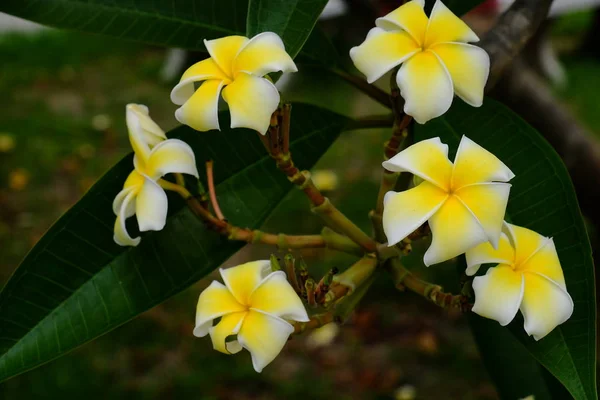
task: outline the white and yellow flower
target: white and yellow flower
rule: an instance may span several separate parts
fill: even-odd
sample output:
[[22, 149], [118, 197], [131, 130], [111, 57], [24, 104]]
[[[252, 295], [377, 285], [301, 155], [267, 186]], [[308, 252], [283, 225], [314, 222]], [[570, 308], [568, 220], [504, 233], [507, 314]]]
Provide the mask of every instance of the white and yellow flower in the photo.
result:
[[[278, 71], [289, 72], [296, 72], [297, 69], [291, 57], [286, 53], [283, 42], [277, 34], [270, 32], [264, 32], [250, 39], [242, 36], [230, 36], [204, 42], [211, 57], [192, 65], [184, 74], [171, 93], [171, 102], [182, 106], [174, 113], [178, 121], [200, 131], [219, 129], [218, 112], [218, 104], [221, 92], [230, 110], [232, 128], [242, 127], [251, 128], [264, 135], [269, 126], [272, 113], [277, 109], [280, 99], [278, 90], [269, 79], [263, 77], [267, 74]], [[197, 90], [194, 85], [201, 82]]]
[[540, 340], [548, 334], [557, 326], [569, 319], [573, 312], [574, 304], [567, 291], [563, 273], [553, 240], [528, 229], [506, 223], [505, 229], [497, 249], [492, 248], [488, 243], [484, 243], [466, 252], [468, 276], [476, 274], [482, 264], [498, 264], [489, 269], [485, 275], [474, 277], [473, 286], [475, 294], [474, 312], [484, 317], [496, 320], [503, 326], [511, 322], [520, 308], [524, 318], [524, 330], [536, 340]]
[[132, 238], [127, 231], [125, 223], [127, 218], [136, 215], [140, 231], [157, 231], [162, 230], [166, 222], [168, 203], [166, 194], [161, 185], [161, 177], [169, 173], [185, 173], [198, 177], [198, 173], [193, 152], [189, 145], [178, 139], [166, 139], [165, 133], [150, 117], [146, 106], [134, 104], [128, 104], [126, 110], [126, 119], [129, 132], [130, 142], [134, 151], [134, 169], [126, 180], [122, 191], [118, 193], [113, 203], [113, 211], [117, 216], [114, 228], [114, 241], [121, 246], [138, 246], [140, 238]]
[[515, 176], [510, 169], [495, 156], [463, 135], [457, 151], [454, 164], [448, 158], [448, 146], [442, 143], [438, 137], [419, 142], [407, 148], [383, 164], [385, 169], [396, 172], [410, 172], [423, 181], [414, 188], [401, 192], [388, 192], [384, 199], [383, 227], [390, 246], [398, 243], [428, 220], [432, 234], [432, 242], [424, 257], [424, 262], [427, 266], [445, 261], [461, 254], [481, 243], [490, 241], [495, 248], [499, 242], [511, 184], [506, 183]]
[[[281, 351], [294, 328], [288, 321], [310, 321], [301, 300], [287, 280], [284, 272], [280, 271], [272, 272], [270, 261], [262, 260], [247, 263], [229, 269], [221, 269], [220, 273], [225, 285], [215, 281], [202, 292], [198, 300], [194, 335], [198, 337], [210, 335], [214, 349], [226, 354], [236, 354], [244, 348], [251, 353], [254, 368], [258, 373], [275, 358]], [[237, 340], [225, 341], [230, 335], [237, 335]], [[213, 327], [213, 319], [221, 318], [219, 323]]]
[[365, 75], [370, 84], [392, 69], [402, 64], [396, 77], [397, 84], [405, 101], [404, 110], [406, 114], [413, 116], [418, 123], [424, 123], [443, 114], [449, 109], [455, 94], [472, 106], [478, 107], [482, 104], [484, 87], [488, 77], [490, 62], [489, 57], [483, 49], [469, 44], [479, 40], [476, 34], [459, 18], [455, 15], [439, 0], [435, 3], [429, 19], [423, 9], [425, 0], [414, 0], [408, 2], [389, 14], [376, 20], [377, 27], [371, 29], [363, 43], [349, 51], [356, 68]]

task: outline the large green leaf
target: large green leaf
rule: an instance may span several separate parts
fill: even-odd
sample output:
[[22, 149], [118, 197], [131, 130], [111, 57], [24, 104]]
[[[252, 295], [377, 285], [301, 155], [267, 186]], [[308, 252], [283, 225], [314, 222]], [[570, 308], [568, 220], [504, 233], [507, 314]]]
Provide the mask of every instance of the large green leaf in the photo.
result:
[[[241, 243], [229, 241], [206, 228], [176, 196], [170, 199], [170, 215], [165, 230], [143, 234], [141, 244], [135, 248], [122, 248], [113, 243], [113, 226], [112, 201], [132, 168], [132, 157], [128, 156], [107, 173], [84, 197], [55, 224], [26, 257], [0, 294], [0, 381], [49, 361], [105, 333], [182, 290], [213, 270], [241, 247]], [[243, 129], [225, 129], [221, 132], [198, 133], [186, 127], [181, 127], [169, 133], [188, 142], [195, 150], [199, 169], [208, 158], [215, 161], [215, 177], [221, 208], [232, 223], [244, 227], [258, 227], [290, 190], [290, 184], [284, 175], [275, 168], [255, 132]], [[293, 107], [291, 150], [299, 167], [311, 168], [336, 138], [347, 122], [347, 118], [313, 106], [298, 104]], [[222, 114], [222, 126], [229, 126], [227, 119]]]
[[553, 237], [564, 272], [567, 286], [575, 305], [573, 316], [546, 337], [537, 342], [525, 334], [521, 317], [511, 323], [510, 329], [535, 358], [563, 384], [576, 399], [596, 399], [596, 313], [594, 267], [588, 238], [571, 181], [560, 158], [547, 142], [531, 127], [506, 107], [490, 99], [486, 99], [482, 108], [471, 108], [459, 100], [444, 116], [416, 128], [417, 140], [438, 136], [449, 145], [452, 153], [456, 151], [460, 138], [464, 134], [495, 154], [509, 166], [515, 174], [507, 211], [508, 217], [514, 223], [534, 230], [546, 236]]
[[[245, 34], [249, 0], [223, 0], [215, 1], [181, 0], [175, 1], [153, 0], [1, 0], [0, 11], [46, 25], [61, 28], [101, 34], [125, 39], [129, 39], [157, 45], [205, 51], [203, 40], [238, 34]], [[315, 39], [307, 40], [322, 7], [323, 0], [302, 1], [298, 0], [293, 7], [289, 4], [280, 4], [283, 12], [292, 11], [284, 23], [286, 28], [282, 32], [288, 51], [295, 56], [306, 40], [307, 45], [301, 54], [306, 58], [319, 62], [332, 62], [332, 58], [323, 56], [328, 54], [328, 49], [335, 53], [328, 41], [318, 39], [324, 37], [320, 31], [315, 30]], [[270, 9], [273, 13], [279, 10]]]

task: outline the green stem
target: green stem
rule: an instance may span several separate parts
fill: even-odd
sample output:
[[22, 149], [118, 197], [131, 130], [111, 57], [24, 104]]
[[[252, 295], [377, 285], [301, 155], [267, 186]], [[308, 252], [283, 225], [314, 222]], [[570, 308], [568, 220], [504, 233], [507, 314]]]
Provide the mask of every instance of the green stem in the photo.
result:
[[351, 293], [358, 287], [359, 287], [372, 276], [375, 271], [379, 261], [372, 255], [366, 255], [342, 273], [333, 277], [331, 286], [324, 299], [324, 306], [328, 307], [343, 297]]

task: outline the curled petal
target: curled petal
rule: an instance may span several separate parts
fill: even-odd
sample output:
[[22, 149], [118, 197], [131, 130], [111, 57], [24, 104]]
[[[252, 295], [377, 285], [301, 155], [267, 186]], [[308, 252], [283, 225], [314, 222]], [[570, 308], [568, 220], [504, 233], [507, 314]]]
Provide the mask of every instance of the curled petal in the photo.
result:
[[372, 83], [378, 79], [383, 75], [415, 54], [420, 51], [420, 47], [406, 32], [400, 31], [386, 31], [377, 27], [370, 30], [365, 40], [361, 45], [354, 47], [350, 50], [350, 56], [356, 68], [366, 76], [368, 82]]
[[437, 0], [432, 10], [427, 28], [425, 46], [428, 47], [438, 43], [451, 42], [476, 42], [480, 40], [475, 33], [458, 17], [439, 0]]
[[147, 166], [148, 170], [148, 175], [151, 179], [156, 180], [169, 173], [183, 173], [199, 177], [196, 164], [194, 152], [188, 144], [178, 139], [169, 139], [156, 146], [151, 152]]
[[467, 265], [466, 274], [470, 276], [475, 275], [483, 263], [484, 264], [500, 264], [513, 265], [515, 256], [515, 252], [508, 238], [505, 234], [502, 234], [499, 241], [497, 250], [496, 248], [495, 250], [489, 242], [482, 243], [467, 251], [466, 256]]
[[213, 345], [214, 349], [225, 354], [235, 354], [242, 350], [242, 347], [237, 340], [226, 342], [226, 337], [237, 334], [240, 330], [247, 314], [247, 310], [242, 312], [237, 312], [224, 315], [219, 323], [215, 326], [209, 328], [209, 332]]
[[429, 223], [432, 234], [432, 242], [424, 256], [424, 263], [428, 266], [448, 260], [464, 253], [475, 246], [488, 240], [485, 232], [477, 220], [467, 208], [454, 196], [450, 196], [435, 214], [429, 219]]
[[465, 136], [463, 136], [459, 145], [455, 159], [454, 168], [452, 175], [452, 185], [455, 190], [467, 185], [478, 183], [494, 181], [507, 182], [514, 178], [514, 173], [500, 160], [496, 156]]
[[214, 280], [200, 295], [198, 301], [196, 311], [195, 326], [193, 334], [198, 337], [202, 337], [209, 333], [209, 329], [212, 325], [212, 321], [227, 314], [236, 313], [246, 311], [246, 307], [242, 305], [235, 299], [226, 286]]
[[248, 306], [250, 303], [250, 296], [263, 280], [271, 271], [270, 260], [260, 260], [246, 263], [238, 266], [220, 270], [221, 275], [226, 286], [239, 303]]
[[237, 36], [229, 36], [213, 40], [204, 40], [205, 45], [211, 57], [227, 77], [233, 77], [233, 63], [240, 50], [248, 43], [249, 39], [242, 36]]
[[518, 269], [524, 272], [534, 272], [546, 276], [561, 287], [562, 289], [566, 290], [564, 275], [557, 253], [554, 242], [552, 238], [546, 238], [543, 244], [524, 264], [520, 265]]
[[251, 353], [254, 368], [258, 373], [275, 358], [281, 351], [286, 343], [289, 336], [294, 330], [293, 326], [281, 318], [266, 314], [256, 310], [251, 310], [247, 315], [238, 334], [238, 342]]
[[126, 107], [126, 121], [130, 135], [136, 136], [140, 140], [149, 148], [151, 148], [167, 138], [165, 132], [153, 121], [149, 115], [149, 110], [147, 106], [139, 104], [128, 104]]
[[511, 322], [515, 316], [522, 302], [525, 285], [523, 275], [514, 271], [508, 266], [500, 265], [496, 267], [490, 268], [484, 276], [475, 277], [473, 281], [473, 289], [475, 293], [475, 302], [472, 311], [484, 317], [496, 320], [503, 326]]
[[493, 247], [497, 248], [501, 233], [511, 185], [507, 183], [482, 183], [462, 187], [454, 192], [460, 200], [471, 212], [476, 218], [484, 230]]
[[268, 275], [253, 292], [250, 298], [250, 308], [258, 310], [288, 320], [292, 320], [304, 322], [309, 321], [309, 318], [301, 300], [287, 280], [284, 272], [280, 271], [276, 271]]
[[140, 237], [132, 238], [127, 231], [125, 223], [127, 216], [127, 212], [131, 211], [129, 204], [132, 203], [135, 198], [136, 194], [135, 190], [130, 190], [128, 194], [124, 198], [121, 204], [121, 207], [117, 216], [114, 227], [114, 236], [113, 238], [116, 243], [121, 246], [136, 246], [140, 243], [141, 239]]
[[404, 109], [405, 113], [412, 116], [418, 123], [422, 124], [445, 113], [450, 108], [454, 94], [453, 85], [448, 71], [436, 54], [431, 51], [423, 51], [411, 57], [401, 67], [396, 78], [401, 94], [405, 101]]
[[383, 227], [388, 241], [388, 245], [394, 245], [402, 240], [428, 220], [441, 206], [448, 197], [447, 193], [430, 183], [425, 181], [412, 189], [398, 193], [394, 192], [387, 192], [384, 198]]
[[239, 72], [244, 72], [261, 77], [269, 73], [278, 71], [287, 72], [297, 72], [297, 68], [292, 59], [285, 50], [284, 43], [278, 35], [272, 32], [264, 32], [255, 36], [246, 43], [234, 60], [233, 70], [235, 75]]
[[521, 311], [524, 317], [524, 328], [526, 332], [536, 340], [540, 340], [553, 330], [557, 326], [569, 319], [572, 314], [574, 306], [572, 299], [565, 289], [559, 284], [540, 274], [529, 272], [525, 272], [525, 292], [521, 306]]
[[231, 128], [243, 127], [253, 129], [264, 135], [269, 128], [272, 113], [276, 110], [279, 104], [280, 96], [278, 91], [272, 83], [264, 78], [258, 77], [244, 73], [240, 73], [236, 78], [234, 82], [227, 86], [223, 91], [223, 98], [229, 105], [231, 116]]
[[[129, 174], [126, 180], [122, 191], [118, 193], [113, 202], [113, 211], [115, 215], [119, 215], [123, 204], [123, 202], [127, 195], [133, 190], [137, 191], [141, 187], [144, 182], [144, 177], [135, 170]], [[132, 216], [135, 212], [135, 202], [130, 202], [125, 213], [125, 217], [128, 218]]]
[[487, 53], [482, 49], [476, 46], [460, 43], [442, 43], [434, 46], [431, 50], [435, 52], [442, 61], [450, 74], [453, 84], [455, 93], [468, 104], [475, 107], [479, 107], [482, 105], [485, 85], [488, 78], [490, 66], [490, 59]]
[[136, 215], [140, 231], [159, 231], [163, 229], [166, 223], [168, 204], [167, 196], [164, 190], [154, 181], [146, 177], [144, 182], [136, 198]]
[[173, 103], [178, 105], [182, 105], [193, 95], [195, 90], [194, 83], [206, 80], [221, 80], [227, 82], [231, 81], [229, 77], [225, 75], [212, 58], [208, 58], [197, 63], [188, 68], [184, 73], [180, 81], [173, 89], [170, 96]]
[[181, 123], [189, 126], [198, 131], [207, 131], [213, 129], [219, 129], [218, 112], [218, 104], [220, 95], [224, 82], [217, 80], [208, 80], [202, 83], [202, 84], [183, 106], [176, 110], [175, 115], [176, 119]]
[[383, 17], [376, 19], [376, 26], [389, 31], [398, 30], [403, 30], [409, 33], [419, 46], [422, 46], [424, 42], [428, 21], [428, 19], [424, 11], [424, 0], [414, 0], [406, 3]]
[[407, 171], [433, 184], [446, 191], [450, 189], [450, 182], [452, 171], [452, 164], [448, 159], [448, 146], [442, 143], [439, 137], [435, 138], [424, 140], [410, 146], [382, 164], [385, 169], [395, 172], [402, 172]]

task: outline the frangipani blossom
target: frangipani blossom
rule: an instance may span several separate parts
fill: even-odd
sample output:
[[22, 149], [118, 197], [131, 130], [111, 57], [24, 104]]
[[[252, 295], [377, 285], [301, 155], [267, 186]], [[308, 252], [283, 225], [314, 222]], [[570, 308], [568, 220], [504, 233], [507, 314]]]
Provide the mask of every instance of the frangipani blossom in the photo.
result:
[[553, 240], [528, 229], [510, 224], [507, 224], [497, 249], [492, 248], [488, 243], [484, 243], [466, 252], [467, 275], [474, 275], [482, 264], [492, 263], [497, 265], [490, 268], [484, 276], [476, 276], [473, 281], [475, 296], [474, 312], [484, 317], [496, 320], [503, 326], [511, 322], [520, 308], [523, 315], [525, 331], [536, 340], [542, 339], [556, 327], [569, 319], [573, 312], [574, 304], [567, 291], [563, 273]]
[[424, 257], [424, 262], [427, 266], [445, 261], [461, 254], [481, 243], [490, 241], [494, 247], [498, 245], [511, 185], [506, 183], [515, 176], [510, 169], [495, 156], [463, 135], [457, 151], [454, 164], [448, 158], [448, 146], [442, 143], [439, 138], [428, 139], [414, 144], [383, 163], [383, 167], [393, 172], [409, 172], [424, 180], [414, 188], [401, 192], [388, 192], [384, 199], [383, 226], [389, 245], [394, 245], [402, 240], [428, 220], [432, 234], [432, 242]]
[[141, 239], [131, 237], [126, 229], [125, 220], [135, 214], [137, 219], [140, 231], [157, 231], [162, 230], [166, 222], [168, 206], [167, 196], [160, 184], [160, 178], [169, 173], [185, 173], [198, 177], [198, 173], [193, 152], [189, 145], [178, 139], [166, 139], [166, 135], [150, 117], [146, 106], [134, 104], [128, 104], [126, 110], [126, 118], [130, 142], [134, 151], [134, 169], [125, 181], [123, 189], [117, 195], [113, 203], [113, 211], [117, 216], [114, 228], [114, 241], [121, 246], [137, 246]]
[[[226, 354], [236, 354], [244, 348], [251, 353], [254, 368], [258, 373], [275, 358], [281, 351], [294, 328], [287, 320], [307, 322], [309, 318], [301, 300], [287, 280], [284, 272], [280, 271], [272, 272], [270, 261], [262, 260], [247, 263], [229, 269], [220, 269], [220, 273], [225, 285], [215, 281], [201, 293], [197, 304], [196, 325], [193, 334], [198, 337], [210, 335], [214, 349]], [[237, 340], [226, 342], [226, 337], [237, 334]], [[213, 319], [221, 318], [219, 323], [213, 327]]]
[[478, 107], [482, 104], [484, 87], [489, 74], [490, 59], [483, 49], [466, 43], [479, 41], [477, 35], [459, 18], [455, 15], [439, 0], [435, 3], [429, 19], [423, 9], [425, 0], [412, 0], [387, 15], [376, 20], [377, 27], [371, 29], [363, 43], [349, 51], [356, 68], [365, 75], [370, 84], [392, 69], [402, 64], [396, 77], [397, 84], [405, 101], [404, 110], [406, 114], [413, 116], [418, 123], [424, 123], [443, 114], [449, 109], [455, 94], [472, 106]]
[[[184, 74], [171, 93], [171, 102], [182, 106], [174, 113], [178, 121], [200, 131], [219, 129], [218, 112], [218, 105], [221, 92], [230, 109], [232, 128], [241, 127], [251, 128], [264, 135], [269, 126], [272, 113], [277, 109], [280, 99], [278, 90], [269, 79], [263, 78], [266, 74], [279, 71], [296, 73], [297, 69], [291, 57], [286, 53], [283, 42], [278, 35], [272, 32], [263, 32], [250, 39], [242, 36], [230, 36], [213, 40], [203, 41], [211, 57], [191, 66]], [[195, 84], [202, 82], [196, 90]]]

